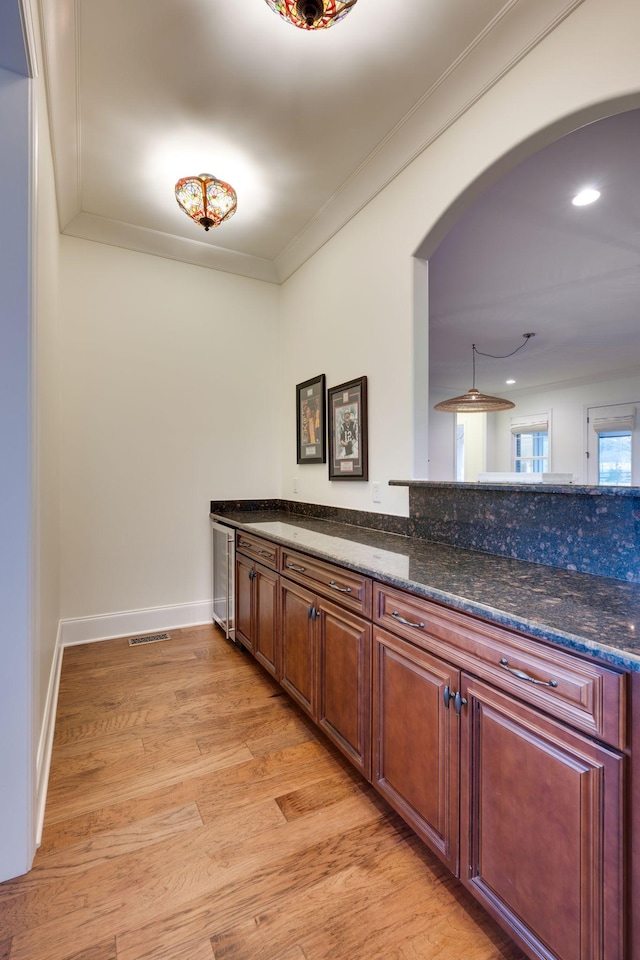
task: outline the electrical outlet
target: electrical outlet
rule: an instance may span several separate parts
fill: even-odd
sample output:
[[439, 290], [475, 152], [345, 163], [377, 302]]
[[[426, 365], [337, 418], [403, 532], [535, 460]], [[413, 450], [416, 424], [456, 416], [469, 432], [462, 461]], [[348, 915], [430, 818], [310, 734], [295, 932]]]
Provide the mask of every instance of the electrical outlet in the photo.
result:
[[292, 483], [293, 489], [293, 493], [296, 494], [299, 492], [298, 478], [294, 476]]
[[378, 482], [372, 482], [372, 501], [375, 503], [381, 503], [381, 484]]

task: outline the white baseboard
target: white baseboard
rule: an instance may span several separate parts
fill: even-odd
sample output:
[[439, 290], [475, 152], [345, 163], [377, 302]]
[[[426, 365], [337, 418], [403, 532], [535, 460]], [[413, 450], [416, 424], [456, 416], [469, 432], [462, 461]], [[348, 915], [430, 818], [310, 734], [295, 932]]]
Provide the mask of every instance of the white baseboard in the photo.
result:
[[40, 734], [36, 764], [36, 780], [37, 784], [36, 801], [36, 846], [39, 847], [41, 842], [51, 759], [55, 725], [62, 662], [61, 629], [61, 624], [59, 622], [47, 693], [43, 722]]
[[128, 611], [91, 617], [62, 620], [59, 623], [47, 694], [44, 717], [38, 745], [37, 764], [36, 827], [36, 846], [41, 843], [53, 742], [62, 663], [64, 647], [120, 637], [212, 623], [212, 600], [199, 602]]
[[212, 600], [121, 612], [91, 617], [61, 620], [61, 643], [62, 647], [134, 635], [198, 625], [212, 622]]

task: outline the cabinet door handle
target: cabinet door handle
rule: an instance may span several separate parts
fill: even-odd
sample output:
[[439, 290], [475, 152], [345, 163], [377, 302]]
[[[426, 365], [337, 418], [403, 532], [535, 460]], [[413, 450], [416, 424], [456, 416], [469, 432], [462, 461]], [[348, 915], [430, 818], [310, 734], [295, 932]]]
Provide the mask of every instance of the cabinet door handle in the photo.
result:
[[558, 681], [553, 678], [547, 681], [539, 680], [520, 670], [509, 666], [508, 659], [503, 657], [500, 661], [500, 666], [518, 678], [532, 683], [536, 685], [542, 685], [554, 688], [558, 687]]
[[351, 593], [353, 588], [349, 587], [341, 587], [332, 579], [328, 584], [329, 587], [342, 593]]
[[454, 708], [457, 716], [461, 716], [461, 707], [467, 704], [467, 699], [463, 697], [459, 691], [455, 692], [454, 704]]
[[255, 570], [251, 569], [248, 574], [249, 579], [251, 580], [255, 579], [256, 575], [256, 574]]
[[319, 615], [319, 611], [312, 605], [308, 605], [308, 616], [313, 622]]
[[265, 557], [269, 559], [273, 559], [273, 553], [259, 549], [261, 550], [258, 550], [259, 555]]
[[445, 685], [443, 692], [443, 699], [445, 708], [449, 709], [450, 700], [454, 699], [454, 695], [451, 691], [449, 685]]
[[305, 572], [306, 568], [298, 566], [295, 565], [291, 563], [287, 563], [286, 565], [287, 569], [293, 570], [297, 572]]
[[401, 616], [398, 611], [393, 611], [391, 615], [394, 618], [399, 622], [405, 625], [422, 629], [426, 628], [425, 627], [425, 623], [423, 622], [416, 623], [409, 621]]

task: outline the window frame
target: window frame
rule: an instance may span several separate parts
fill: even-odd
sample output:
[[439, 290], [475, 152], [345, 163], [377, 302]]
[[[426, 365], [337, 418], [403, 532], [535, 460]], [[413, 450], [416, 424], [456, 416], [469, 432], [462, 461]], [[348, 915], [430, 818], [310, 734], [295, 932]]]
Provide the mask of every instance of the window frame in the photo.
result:
[[[512, 472], [522, 475], [538, 475], [551, 472], [551, 411], [535, 415], [512, 417], [510, 429], [512, 438], [511, 445], [511, 466]], [[534, 440], [545, 438], [546, 442], [546, 452], [542, 454], [533, 454], [526, 456], [518, 453], [518, 445], [524, 435], [534, 436]], [[520, 469], [522, 464], [529, 464], [532, 469], [526, 470]]]

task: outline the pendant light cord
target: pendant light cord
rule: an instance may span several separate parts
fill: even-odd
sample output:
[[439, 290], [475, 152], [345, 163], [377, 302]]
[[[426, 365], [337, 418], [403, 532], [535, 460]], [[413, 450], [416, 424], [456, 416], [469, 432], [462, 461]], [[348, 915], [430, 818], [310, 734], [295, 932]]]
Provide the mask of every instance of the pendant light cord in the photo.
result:
[[475, 358], [476, 354], [495, 359], [505, 359], [512, 356], [524, 347], [535, 334], [535, 333], [530, 332], [522, 335], [523, 337], [523, 343], [511, 352], [505, 355], [494, 355], [477, 350], [476, 344], [472, 344], [473, 358], [473, 388], [475, 388]]

